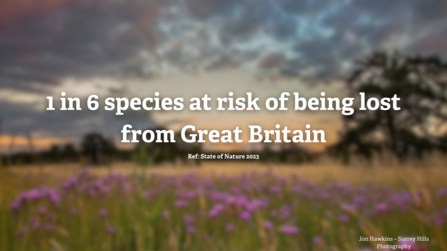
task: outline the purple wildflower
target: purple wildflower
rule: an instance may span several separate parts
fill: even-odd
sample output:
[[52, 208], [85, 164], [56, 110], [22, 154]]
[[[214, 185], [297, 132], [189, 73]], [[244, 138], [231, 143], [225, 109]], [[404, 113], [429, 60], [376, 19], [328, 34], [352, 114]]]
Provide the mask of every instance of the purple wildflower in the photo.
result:
[[184, 222], [187, 224], [189, 224], [195, 221], [195, 218], [192, 216], [188, 215], [184, 215]]
[[70, 210], [70, 214], [73, 215], [78, 215], [78, 211], [77, 208], [72, 207]]
[[195, 227], [191, 226], [192, 225], [187, 225], [186, 228], [187, 233], [192, 234], [196, 233], [196, 231]]
[[25, 226], [21, 228], [20, 233], [21, 234], [27, 234], [29, 231], [29, 227]]
[[250, 211], [243, 211], [240, 216], [241, 219], [245, 221], [247, 221], [251, 219], [252, 215]]
[[411, 241], [401, 241], [397, 244], [402, 245], [406, 245], [410, 247], [410, 249], [408, 250], [412, 251], [416, 251], [417, 249], [415, 245], [416, 244]]
[[105, 209], [101, 209], [99, 212], [99, 216], [104, 218], [105, 217], [108, 215], [108, 211]]
[[174, 207], [182, 208], [188, 206], [188, 202], [184, 200], [176, 200], [174, 204], [176, 206]]
[[41, 225], [39, 221], [35, 220], [32, 220], [31, 224], [31, 228], [35, 230], [40, 228]]
[[270, 187], [270, 189], [269, 189], [271, 193], [280, 193], [282, 191], [282, 187], [279, 185], [275, 186]]
[[437, 194], [439, 197], [446, 196], [447, 196], [447, 188], [442, 188], [438, 190]]
[[227, 232], [231, 232], [234, 231], [234, 225], [230, 223], [228, 224], [227, 224], [225, 228]]
[[12, 202], [10, 206], [11, 210], [16, 211], [20, 209], [21, 208], [21, 204], [20, 201], [15, 201], [13, 202]]
[[344, 214], [342, 215], [340, 215], [339, 218], [340, 221], [346, 223], [344, 222], [348, 222], [350, 218], [349, 217], [348, 215]]
[[377, 204], [374, 208], [375, 211], [378, 212], [384, 212], [388, 210], [388, 205], [384, 202]]
[[299, 231], [299, 230], [296, 226], [288, 225], [284, 225], [280, 227], [280, 232], [281, 232], [288, 235], [294, 235], [298, 233]]
[[47, 213], [47, 209], [44, 207], [40, 207], [38, 211], [39, 214], [43, 215]]
[[55, 230], [55, 226], [52, 224], [46, 224], [44, 228], [46, 229], [44, 230], [50, 231], [54, 231]]
[[209, 217], [214, 218], [218, 216], [224, 209], [224, 206], [220, 204], [216, 204], [209, 212], [209, 214], [208, 212]]
[[112, 226], [108, 226], [106, 230], [107, 234], [112, 235], [115, 233], [115, 228]]
[[59, 194], [54, 190], [48, 190], [47, 193], [48, 198], [52, 203], [57, 204], [59, 203], [61, 199]]
[[23, 200], [27, 200], [31, 201], [40, 199], [42, 195], [38, 189], [33, 189], [27, 192], [22, 193], [21, 198], [25, 199]]
[[439, 227], [443, 225], [444, 225], [445, 221], [444, 217], [442, 215], [438, 215], [434, 217], [433, 216], [432, 222], [434, 225]]
[[264, 221], [264, 225], [263, 223], [265, 229], [270, 230], [274, 229], [273, 228], [273, 223], [269, 221]]
[[323, 237], [319, 235], [318, 235], [314, 237], [312, 242], [316, 245], [320, 245], [323, 241]]

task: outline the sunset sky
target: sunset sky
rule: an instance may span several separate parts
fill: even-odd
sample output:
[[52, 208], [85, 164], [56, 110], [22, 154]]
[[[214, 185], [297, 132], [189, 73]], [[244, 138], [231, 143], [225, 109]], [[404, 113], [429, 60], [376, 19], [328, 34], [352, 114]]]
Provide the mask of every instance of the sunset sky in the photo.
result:
[[[302, 130], [306, 124], [326, 130], [328, 144], [336, 142], [338, 132], [343, 128], [340, 112], [270, 112], [266, 110], [255, 112], [193, 112], [188, 110], [164, 112], [128, 112], [119, 118], [109, 111], [45, 112], [46, 96], [54, 96], [56, 100], [62, 92], [85, 99], [90, 93], [105, 97], [152, 97], [157, 90], [163, 96], [188, 98], [207, 94], [213, 98], [225, 96], [232, 90], [237, 98], [249, 90], [262, 100], [270, 96], [278, 96], [282, 91], [299, 92], [309, 97], [324, 91], [330, 96], [342, 97], [347, 94], [342, 83], [353, 67], [354, 61], [375, 50], [396, 50], [406, 54], [437, 54], [445, 59], [447, 55], [447, 2], [440, 0], [373, 1], [336, 0], [332, 1], [300, 0], [171, 0], [164, 1], [146, 0], [3, 0], [0, 4], [0, 117], [2, 121], [0, 150], [8, 151], [12, 135], [18, 135], [16, 142], [18, 148], [26, 146], [26, 134], [31, 132], [38, 148], [44, 148], [52, 144], [78, 140], [82, 134], [92, 131], [102, 132], [118, 140], [122, 125], [129, 123], [141, 130], [161, 123], [175, 130], [189, 124], [208, 129], [232, 129], [236, 126], [245, 127], [249, 124], [257, 124], [270, 129], [276, 124]], [[312, 146], [321, 150], [326, 145]]]

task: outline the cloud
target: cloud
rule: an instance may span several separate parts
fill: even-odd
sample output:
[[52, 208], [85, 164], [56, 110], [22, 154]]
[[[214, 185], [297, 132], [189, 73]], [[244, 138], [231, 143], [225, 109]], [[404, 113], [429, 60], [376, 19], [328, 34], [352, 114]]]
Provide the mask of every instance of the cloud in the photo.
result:
[[[38, 11], [23, 17], [0, 21], [0, 67], [1, 71], [0, 80], [2, 88], [19, 88], [23, 90], [29, 87], [31, 92], [37, 91], [30, 84], [37, 83], [41, 85], [53, 85], [59, 80], [67, 77], [86, 78], [98, 75], [102, 76], [120, 70], [122, 65], [125, 71], [128, 62], [140, 57], [140, 52], [146, 50], [147, 46], [133, 26], [149, 7], [141, 1], [92, 1], [80, 0], [44, 11]], [[133, 71], [142, 65], [134, 65]]]
[[[285, 76], [313, 73], [315, 78], [326, 78], [337, 77], [346, 73], [347, 67], [341, 67], [340, 62], [351, 61], [373, 50], [388, 48], [414, 52], [431, 52], [446, 53], [438, 48], [446, 38], [445, 29], [446, 18], [441, 10], [447, 7], [445, 2], [440, 0], [392, 2], [382, 0], [374, 1], [362, 1], [342, 0], [335, 1], [283, 0], [274, 1], [234, 0], [189, 0], [183, 1], [103, 0], [97, 1], [77, 0], [63, 2], [46, 7], [14, 5], [8, 2], [9, 13], [26, 13], [10, 15], [0, 11], [0, 83], [3, 88], [27, 89], [31, 92], [44, 91], [66, 77], [85, 78], [101, 76], [110, 76], [116, 78], [150, 78], [158, 76], [161, 70], [172, 69], [191, 71], [202, 71], [219, 69], [223, 66], [263, 65], [262, 61], [271, 54], [281, 54], [290, 61], [290, 67], [282, 65], [273, 72], [284, 72]], [[428, 33], [422, 32], [434, 24], [437, 28]], [[292, 71], [291, 69], [298, 66], [302, 68]]]

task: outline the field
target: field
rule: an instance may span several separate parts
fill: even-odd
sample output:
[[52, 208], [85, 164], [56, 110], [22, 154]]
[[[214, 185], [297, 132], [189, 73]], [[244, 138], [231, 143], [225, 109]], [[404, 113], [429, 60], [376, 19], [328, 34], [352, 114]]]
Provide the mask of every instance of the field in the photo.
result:
[[[111, 166], [85, 169], [76, 164], [54, 165], [41, 168], [33, 165], [0, 170], [0, 251], [64, 250], [140, 250], [175, 251], [179, 250], [206, 251], [240, 251], [263, 250], [267, 251], [332, 250], [346, 251], [355, 250], [376, 250], [377, 244], [390, 245], [411, 245], [411, 250], [447, 250], [446, 243], [447, 231], [444, 221], [447, 216], [447, 169], [442, 155], [420, 162], [412, 161], [401, 167], [392, 159], [378, 163], [366, 164], [359, 161], [348, 167], [344, 167], [329, 159], [301, 166], [274, 165], [240, 162], [204, 162], [201, 167], [190, 167], [163, 165], [151, 168], [141, 168], [128, 163], [116, 163]], [[389, 241], [359, 241], [360, 236], [408, 237], [425, 236], [430, 240], [417, 242]]]

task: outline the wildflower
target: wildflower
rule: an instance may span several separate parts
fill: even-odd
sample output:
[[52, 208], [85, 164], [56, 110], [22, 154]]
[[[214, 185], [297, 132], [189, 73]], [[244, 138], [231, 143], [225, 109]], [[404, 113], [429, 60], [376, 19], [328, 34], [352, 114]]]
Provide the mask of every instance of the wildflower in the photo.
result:
[[[401, 241], [397, 244], [401, 245], [405, 245], [410, 247], [409, 250], [412, 251], [417, 251], [419, 250], [416, 246], [414, 242], [410, 241], [408, 241], [404, 240], [406, 241]], [[405, 239], [405, 238], [406, 237], [402, 238]]]
[[273, 193], [280, 193], [282, 191], [282, 187], [279, 185], [275, 186], [273, 186], [269, 188], [270, 192]]
[[55, 230], [55, 226], [52, 224], [46, 224], [44, 228], [46, 229], [44, 230], [51, 231]]
[[154, 190], [149, 190], [144, 193], [146, 194], [144, 194], [147, 199], [149, 199], [155, 196], [157, 192]]
[[78, 210], [77, 209], [73, 207], [73, 208], [70, 209], [70, 214], [73, 215], [77, 215], [78, 214]]
[[318, 235], [314, 237], [312, 241], [315, 245], [318, 245], [322, 243], [323, 241], [323, 237], [319, 235]]
[[67, 181], [63, 183], [62, 188], [63, 186], [63, 189], [67, 190], [74, 186], [78, 183], [78, 178], [74, 177], [76, 178], [72, 178]]
[[245, 221], [246, 221], [250, 220], [252, 215], [250, 211], [243, 211], [240, 216], [241, 219]]
[[105, 194], [109, 194], [111, 192], [111, 188], [107, 186], [102, 186], [98, 189], [102, 192], [101, 193]]
[[12, 202], [10, 206], [11, 210], [16, 211], [20, 209], [21, 208], [21, 204], [20, 201], [15, 201], [13, 202]]
[[269, 230], [273, 229], [273, 224], [269, 221], [264, 221], [264, 225], [263, 223], [265, 229]]
[[288, 235], [294, 235], [298, 233], [299, 231], [299, 230], [296, 226], [288, 225], [283, 225], [282, 227], [281, 225], [280, 232], [281, 232]]
[[434, 217], [433, 216], [432, 223], [436, 226], [440, 226], [444, 225], [445, 221], [445, 219], [441, 216], [443, 215], [438, 215]]
[[42, 215], [47, 213], [47, 209], [44, 207], [40, 207], [38, 211], [38, 213]]
[[383, 203], [377, 204], [374, 208], [374, 210], [377, 212], [383, 212], [388, 210], [388, 206], [385, 202], [381, 202]]
[[349, 220], [349, 216], [345, 214], [344, 215], [340, 215], [339, 218], [340, 221], [343, 222], [348, 222]]
[[218, 216], [224, 209], [224, 206], [220, 204], [216, 204], [209, 212], [209, 214], [208, 212], [209, 217], [214, 218]]
[[189, 224], [195, 221], [195, 218], [194, 217], [189, 215], [185, 215], [184, 218], [184, 222], [187, 224]]
[[240, 197], [236, 199], [235, 203], [240, 206], [242, 207], [246, 207], [245, 206], [248, 202], [248, 200], [244, 197]]
[[108, 215], [108, 211], [105, 209], [101, 209], [99, 212], [99, 216], [102, 217], [106, 217]]
[[52, 203], [57, 204], [59, 203], [61, 199], [60, 200], [60, 195], [54, 190], [48, 190], [47, 193], [48, 198]]
[[362, 196], [356, 196], [354, 199], [354, 203], [357, 207], [362, 206], [364, 206], [367, 202], [366, 198]]
[[292, 207], [289, 205], [285, 205], [281, 207], [278, 212], [280, 216], [281, 219], [286, 219], [292, 216]]
[[437, 194], [439, 197], [443, 196], [447, 196], [447, 188], [442, 188], [438, 190]]
[[162, 214], [163, 218], [167, 219], [168, 218], [170, 217], [170, 212], [168, 210], [164, 210]]
[[188, 202], [184, 200], [176, 200], [174, 204], [176, 208], [177, 207], [180, 208], [188, 206]]
[[22, 193], [20, 197], [24, 199], [24, 200], [28, 200], [31, 201], [40, 199], [42, 196], [42, 195], [38, 189], [33, 189], [27, 192]]
[[187, 225], [186, 228], [187, 233], [192, 234], [196, 233], [196, 229], [192, 226], [191, 225]]
[[230, 223], [228, 224], [227, 224], [225, 228], [227, 232], [231, 232], [234, 231], [234, 225]]
[[115, 228], [112, 226], [108, 226], [106, 230], [107, 234], [112, 235], [115, 233]]

